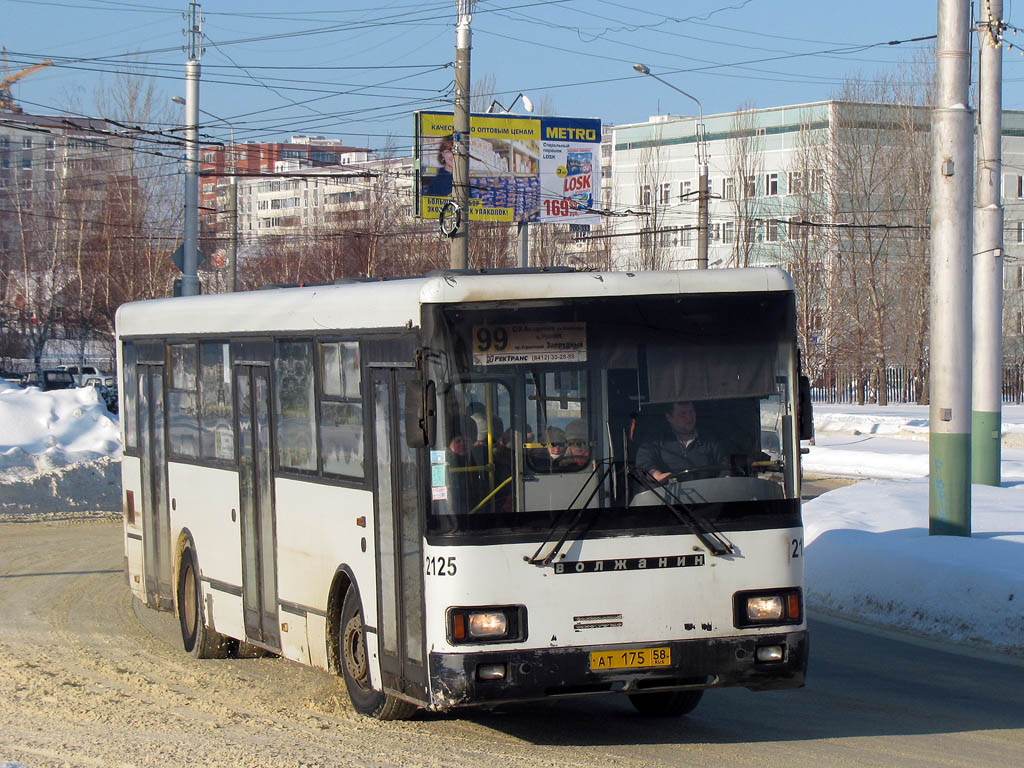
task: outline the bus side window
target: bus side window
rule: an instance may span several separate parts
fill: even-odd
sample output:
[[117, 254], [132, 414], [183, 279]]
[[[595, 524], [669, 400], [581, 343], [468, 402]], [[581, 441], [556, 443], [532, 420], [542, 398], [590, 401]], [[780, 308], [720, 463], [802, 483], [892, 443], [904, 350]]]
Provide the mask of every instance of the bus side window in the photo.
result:
[[233, 402], [231, 387], [231, 372], [228, 343], [208, 342], [200, 344], [200, 445], [202, 458], [234, 461], [235, 456]]
[[169, 345], [170, 359], [170, 373], [167, 406], [169, 450], [171, 455], [187, 458], [199, 458], [199, 439], [196, 343]]
[[364, 424], [361, 391], [359, 343], [353, 342], [326, 342], [320, 344], [321, 386], [320, 419], [320, 448], [324, 473], [360, 478], [364, 478], [363, 428]]
[[281, 468], [314, 471], [318, 469], [315, 434], [316, 428], [314, 417], [314, 368], [313, 345], [311, 341], [278, 341], [275, 345], [274, 366], [275, 388], [275, 409], [278, 463]]
[[136, 362], [135, 346], [130, 342], [124, 342], [122, 350], [122, 388], [124, 395], [124, 400], [120, 411], [123, 415], [125, 430], [125, 448], [130, 451], [137, 449], [138, 438], [136, 417], [137, 397]]

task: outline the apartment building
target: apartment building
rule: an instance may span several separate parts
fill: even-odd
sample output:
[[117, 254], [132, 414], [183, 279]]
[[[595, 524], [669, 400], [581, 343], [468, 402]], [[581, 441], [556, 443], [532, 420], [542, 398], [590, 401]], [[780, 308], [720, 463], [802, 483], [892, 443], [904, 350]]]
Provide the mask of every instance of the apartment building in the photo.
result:
[[[260, 236], [310, 234], [322, 228], [358, 223], [360, 216], [386, 211], [390, 221], [412, 220], [414, 175], [411, 157], [395, 158], [360, 158], [327, 167], [316, 167], [301, 159], [293, 158], [279, 161], [273, 166], [274, 178], [247, 177], [238, 179], [238, 233], [241, 242], [249, 242]], [[225, 209], [223, 198], [219, 209]]]
[[0, 271], [7, 275], [11, 264], [19, 260], [25, 252], [52, 248], [63, 226], [70, 222], [87, 221], [100, 206], [109, 203], [111, 181], [125, 178], [130, 161], [127, 140], [117, 135], [105, 120], [33, 115], [22, 112], [0, 111]]
[[373, 158], [373, 153], [369, 149], [346, 146], [341, 141], [318, 136], [292, 135], [288, 142], [248, 142], [225, 146], [206, 146], [200, 150], [200, 212], [203, 217], [223, 212], [231, 175], [235, 174], [241, 178], [273, 173], [278, 163], [294, 160], [306, 167], [314, 168], [365, 162]]

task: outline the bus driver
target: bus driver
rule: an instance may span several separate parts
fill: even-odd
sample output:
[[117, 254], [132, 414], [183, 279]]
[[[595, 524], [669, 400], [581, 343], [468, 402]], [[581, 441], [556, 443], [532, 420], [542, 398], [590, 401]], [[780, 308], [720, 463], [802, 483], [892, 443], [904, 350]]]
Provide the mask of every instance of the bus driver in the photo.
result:
[[670, 436], [644, 443], [637, 452], [636, 467], [659, 483], [688, 470], [705, 470], [717, 474], [727, 467], [726, 457], [717, 443], [699, 438], [696, 427], [696, 413], [692, 402], [673, 402], [664, 415], [672, 432]]

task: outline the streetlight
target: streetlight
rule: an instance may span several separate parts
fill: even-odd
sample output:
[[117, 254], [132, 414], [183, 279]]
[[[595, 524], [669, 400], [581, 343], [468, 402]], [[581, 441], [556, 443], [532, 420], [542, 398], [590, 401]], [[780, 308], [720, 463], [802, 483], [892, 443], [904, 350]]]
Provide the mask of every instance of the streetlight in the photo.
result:
[[701, 102], [695, 97], [651, 72], [648, 67], [640, 63], [635, 63], [632, 68], [639, 73], [652, 77], [670, 88], [692, 100], [697, 104], [699, 113], [699, 122], [696, 127], [697, 145], [698, 181], [698, 250], [697, 269], [708, 269], [708, 200], [709, 196], [708, 183], [708, 158], [702, 108]]
[[[529, 222], [525, 220], [517, 221], [517, 249], [519, 266], [526, 269], [529, 265]], [[486, 112], [493, 113], [496, 106], [500, 108], [504, 114], [510, 113], [515, 104], [521, 100], [524, 108], [528, 113], [532, 113], [534, 109], [533, 103], [528, 96], [520, 92], [506, 109], [501, 103], [493, 99]]]
[[524, 108], [527, 112], [532, 113], [534, 109], [532, 101], [524, 94], [520, 92], [507, 109], [496, 100], [493, 100], [486, 111], [490, 113], [494, 112], [495, 107], [500, 107], [503, 113], [510, 113], [515, 104], [521, 100]]
[[[223, 118], [217, 116], [198, 107], [198, 112], [223, 123], [229, 127], [230, 135], [230, 168], [231, 172], [229, 186], [229, 206], [231, 225], [230, 255], [231, 267], [231, 292], [237, 292], [237, 217], [238, 211], [236, 162], [237, 156], [235, 144], [233, 123]], [[179, 96], [173, 96], [171, 100], [175, 103], [184, 105], [186, 100]]]

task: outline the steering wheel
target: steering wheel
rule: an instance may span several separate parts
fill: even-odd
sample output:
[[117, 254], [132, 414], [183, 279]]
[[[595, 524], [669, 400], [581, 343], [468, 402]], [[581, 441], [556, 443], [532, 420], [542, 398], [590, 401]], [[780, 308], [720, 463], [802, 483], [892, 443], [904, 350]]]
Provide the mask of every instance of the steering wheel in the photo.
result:
[[692, 467], [677, 471], [672, 473], [662, 481], [663, 484], [672, 482], [676, 482], [688, 479], [704, 479], [719, 476], [724, 470], [723, 466], [716, 464], [712, 464]]

